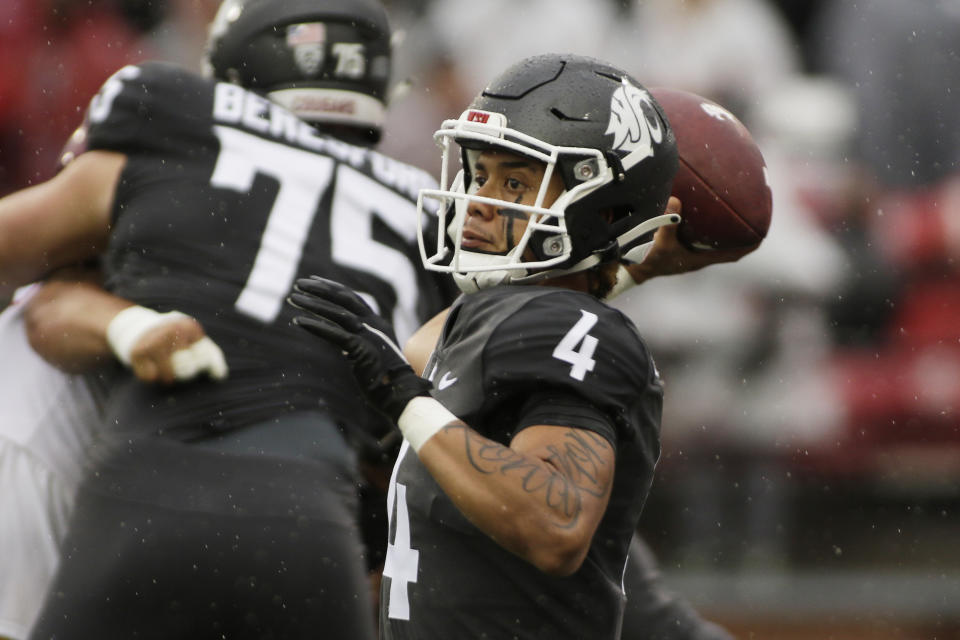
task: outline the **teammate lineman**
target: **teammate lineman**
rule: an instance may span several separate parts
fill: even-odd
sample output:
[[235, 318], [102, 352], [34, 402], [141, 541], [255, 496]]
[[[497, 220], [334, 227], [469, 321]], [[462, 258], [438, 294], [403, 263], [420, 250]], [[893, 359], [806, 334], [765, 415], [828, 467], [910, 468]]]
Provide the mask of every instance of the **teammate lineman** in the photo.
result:
[[[53, 180], [9, 197], [0, 216], [0, 279], [11, 286], [39, 278], [50, 268], [102, 253], [105, 286], [111, 292], [159, 313], [182, 312], [198, 320], [225, 355], [230, 374], [222, 383], [208, 378], [167, 388], [144, 385], [126, 373], [111, 387], [105, 410], [110, 436], [79, 492], [61, 566], [32, 637], [298, 637], [363, 638], [374, 635], [362, 550], [357, 532], [355, 456], [347, 442], [366, 429], [380, 429], [383, 419], [366, 409], [339, 350], [322, 344], [301, 345], [289, 325], [293, 312], [282, 305], [297, 273], [325, 272], [359, 290], [404, 334], [441, 306], [415, 260], [416, 192], [433, 181], [424, 173], [371, 151], [381, 127], [390, 60], [389, 31], [383, 9], [372, 0], [227, 0], [211, 29], [210, 80], [156, 62], [122, 69], [105, 84], [88, 111], [87, 148]], [[150, 330], [155, 315], [119, 313], [107, 329], [114, 343]]]

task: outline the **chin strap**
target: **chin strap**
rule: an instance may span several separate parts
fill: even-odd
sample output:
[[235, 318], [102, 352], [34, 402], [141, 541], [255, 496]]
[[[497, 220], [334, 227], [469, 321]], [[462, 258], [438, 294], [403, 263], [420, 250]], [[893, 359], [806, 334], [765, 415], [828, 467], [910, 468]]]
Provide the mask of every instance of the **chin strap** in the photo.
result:
[[[617, 238], [617, 242], [621, 248], [626, 246], [636, 239], [661, 227], [672, 224], [678, 224], [681, 220], [680, 214], [663, 214], [648, 219], [640, 223], [631, 229], [622, 234]], [[637, 263], [644, 258], [647, 252], [644, 252], [642, 256], [637, 260], [631, 260]], [[631, 253], [632, 250], [627, 252], [624, 255]]]
[[[469, 273], [453, 273], [454, 279], [462, 292], [471, 293], [501, 284], [529, 284], [552, 278], [584, 271], [593, 267], [601, 262], [601, 256], [593, 253], [570, 267], [561, 269], [550, 269], [529, 274], [520, 269], [509, 269]], [[679, 214], [664, 214], [646, 220], [617, 237], [617, 243], [621, 248], [640, 237], [666, 225], [677, 224], [682, 220]], [[652, 245], [651, 241], [636, 246], [623, 253], [621, 257], [628, 262], [639, 263], [645, 258]], [[621, 267], [614, 290], [606, 299], [610, 299], [635, 285], [634, 281], [625, 268]]]
[[568, 268], [562, 269], [551, 269], [520, 277], [511, 278], [506, 282], [517, 284], [528, 284], [556, 277], [585, 271], [595, 266], [601, 262], [601, 257], [598, 255], [590, 255]]
[[600, 255], [592, 255], [585, 258], [568, 268], [562, 269], [550, 269], [529, 274], [525, 270], [517, 269], [506, 269], [493, 271], [466, 273], [452, 273], [458, 288], [464, 293], [474, 293], [482, 289], [486, 289], [505, 284], [517, 284], [526, 285], [552, 278], [584, 271], [600, 263], [601, 259]]
[[[681, 217], [677, 214], [664, 214], [643, 221], [617, 238], [617, 244], [621, 248], [640, 237], [663, 226], [680, 223]], [[509, 283], [526, 284], [549, 278], [576, 273], [592, 268], [601, 262], [601, 255], [594, 254], [585, 258], [568, 268], [564, 269], [552, 269], [540, 272], [523, 277], [508, 279]], [[628, 262], [641, 262], [649, 251], [653, 241], [634, 246], [620, 257]], [[618, 278], [616, 288], [618, 294], [635, 284], [629, 274], [622, 266], [618, 274]]]

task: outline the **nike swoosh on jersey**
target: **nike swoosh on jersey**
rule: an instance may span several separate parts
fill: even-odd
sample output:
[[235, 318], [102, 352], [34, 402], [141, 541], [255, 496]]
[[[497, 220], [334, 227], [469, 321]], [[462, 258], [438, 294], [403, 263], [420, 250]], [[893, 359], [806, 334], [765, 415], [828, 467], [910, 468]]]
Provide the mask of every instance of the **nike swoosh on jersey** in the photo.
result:
[[438, 383], [438, 389], [442, 390], [452, 385], [458, 381], [458, 377], [450, 377], [451, 373], [452, 372], [448, 371], [442, 377]]

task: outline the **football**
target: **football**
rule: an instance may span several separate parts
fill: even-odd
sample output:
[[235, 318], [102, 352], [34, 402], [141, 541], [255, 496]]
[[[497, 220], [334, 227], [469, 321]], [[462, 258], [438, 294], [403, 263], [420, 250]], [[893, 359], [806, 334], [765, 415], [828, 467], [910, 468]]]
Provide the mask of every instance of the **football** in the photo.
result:
[[772, 214], [772, 195], [767, 181], [765, 161], [759, 148], [749, 131], [729, 110], [710, 100], [690, 92], [672, 88], [659, 87], [651, 89], [651, 94], [662, 107], [676, 136], [679, 155], [679, 164], [671, 193], [682, 201], [682, 221], [678, 228], [678, 237], [687, 246], [700, 250], [745, 248], [758, 245], [767, 234]]

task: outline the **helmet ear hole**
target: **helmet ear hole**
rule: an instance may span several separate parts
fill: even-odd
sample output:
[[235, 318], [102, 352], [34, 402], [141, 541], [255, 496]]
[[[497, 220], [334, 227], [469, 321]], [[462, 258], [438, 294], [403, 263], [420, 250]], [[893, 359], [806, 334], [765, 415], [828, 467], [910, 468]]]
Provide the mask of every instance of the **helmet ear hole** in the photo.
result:
[[599, 167], [595, 158], [587, 158], [576, 163], [573, 168], [573, 179], [582, 182], [592, 179], [598, 175], [599, 175]]
[[558, 234], [559, 235], [551, 235], [545, 238], [541, 244], [541, 253], [546, 257], [550, 258], [562, 255], [564, 249], [563, 236]]

